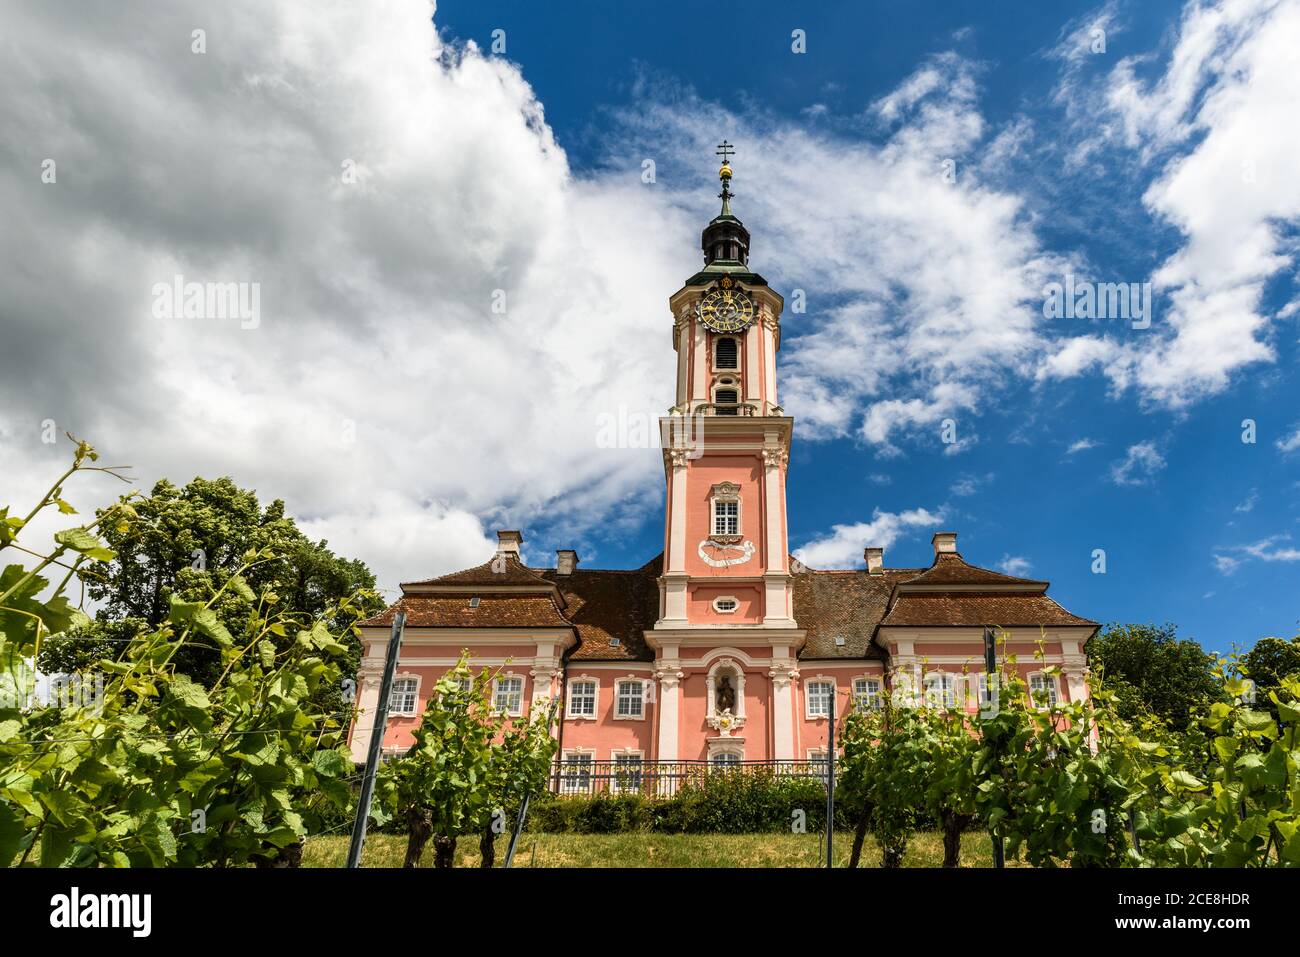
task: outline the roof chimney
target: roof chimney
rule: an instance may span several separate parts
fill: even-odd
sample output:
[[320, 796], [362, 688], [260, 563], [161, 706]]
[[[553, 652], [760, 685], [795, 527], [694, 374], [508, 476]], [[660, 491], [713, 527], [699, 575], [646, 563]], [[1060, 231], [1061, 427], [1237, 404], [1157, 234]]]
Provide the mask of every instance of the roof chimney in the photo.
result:
[[496, 553], [497, 557], [506, 556], [520, 560], [520, 547], [523, 541], [523, 537], [520, 531], [514, 530], [498, 530], [498, 545]]
[[564, 576], [569, 576], [574, 572], [579, 562], [579, 558], [575, 550], [567, 549], [560, 549], [556, 551], [557, 557], [556, 569], [557, 575]]
[[932, 539], [936, 561], [941, 554], [955, 554], [957, 551], [957, 536], [955, 532], [937, 532]]
[[868, 573], [874, 575], [878, 575], [882, 574], [883, 564], [883, 553], [884, 549], [881, 547], [866, 547], [864, 551], [864, 556], [866, 563]]

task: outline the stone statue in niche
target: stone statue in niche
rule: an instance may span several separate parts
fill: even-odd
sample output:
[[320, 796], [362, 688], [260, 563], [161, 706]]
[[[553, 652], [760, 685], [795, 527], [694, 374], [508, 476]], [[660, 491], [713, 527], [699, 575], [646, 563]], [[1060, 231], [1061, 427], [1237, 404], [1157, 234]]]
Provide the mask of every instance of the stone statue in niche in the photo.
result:
[[716, 692], [715, 703], [715, 713], [726, 711], [734, 713], [736, 704], [735, 697], [735, 692], [729, 675], [724, 675], [720, 679]]

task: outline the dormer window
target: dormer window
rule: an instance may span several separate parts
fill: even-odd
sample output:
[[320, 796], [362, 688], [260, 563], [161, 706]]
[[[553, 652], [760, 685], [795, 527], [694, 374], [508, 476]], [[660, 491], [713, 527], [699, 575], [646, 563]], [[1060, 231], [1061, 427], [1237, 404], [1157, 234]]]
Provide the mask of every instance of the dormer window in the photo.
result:
[[715, 349], [715, 368], [722, 370], [738, 370], [738, 342], [735, 338], [725, 337], [716, 340]]
[[480, 598], [477, 596], [472, 596], [469, 601], [469, 608], [475, 609], [479, 607], [480, 602]]

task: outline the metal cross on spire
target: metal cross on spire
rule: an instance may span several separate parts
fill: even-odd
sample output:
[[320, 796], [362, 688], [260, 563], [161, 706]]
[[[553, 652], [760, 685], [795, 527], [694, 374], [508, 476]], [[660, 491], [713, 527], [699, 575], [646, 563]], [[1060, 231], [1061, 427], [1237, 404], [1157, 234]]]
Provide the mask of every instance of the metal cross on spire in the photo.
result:
[[729, 163], [729, 159], [735, 152], [734, 147], [724, 139], [718, 146], [716, 153], [722, 160], [722, 165], [719, 171], [719, 175], [722, 185], [722, 192], [718, 195], [722, 200], [721, 216], [731, 216], [729, 201], [734, 194], [729, 189], [732, 172]]

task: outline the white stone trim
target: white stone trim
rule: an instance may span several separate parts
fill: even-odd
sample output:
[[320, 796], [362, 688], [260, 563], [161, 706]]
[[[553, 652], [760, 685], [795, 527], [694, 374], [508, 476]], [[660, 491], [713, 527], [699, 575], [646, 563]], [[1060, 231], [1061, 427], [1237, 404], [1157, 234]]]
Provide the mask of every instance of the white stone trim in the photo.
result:
[[[527, 687], [527, 676], [521, 673], [509, 672], [498, 673], [492, 680], [492, 697], [491, 702], [492, 710], [497, 713], [503, 713], [509, 717], [521, 717], [524, 712], [524, 700]], [[500, 683], [504, 679], [517, 679], [521, 680], [518, 710], [502, 710], [497, 708], [497, 699]]]
[[737, 659], [747, 667], [761, 667], [770, 663], [766, 660], [753, 658], [738, 648], [724, 646], [715, 648], [696, 660], [687, 659], [683, 664], [688, 667], [710, 666], [722, 659], [732, 658]]
[[[708, 538], [730, 540], [744, 538], [744, 507], [740, 485], [729, 481], [724, 481], [711, 486], [708, 498], [709, 529]], [[736, 504], [736, 530], [732, 532], [717, 532], [716, 527], [717, 516], [715, 511], [717, 504], [732, 504]]]
[[[720, 595], [713, 600], [712, 605], [714, 611], [719, 614], [737, 614], [739, 607], [739, 602], [735, 595]], [[724, 609], [719, 607], [719, 602], [729, 601], [734, 605], [729, 609]]]
[[710, 770], [714, 768], [714, 760], [717, 755], [724, 754], [733, 754], [741, 761], [745, 761], [745, 739], [740, 737], [709, 737], [707, 741], [707, 758]]
[[[646, 680], [634, 674], [628, 674], [623, 677], [613, 679], [613, 698], [611, 706], [611, 719], [622, 721], [645, 721], [647, 717], [647, 711], [648, 697], [646, 685]], [[641, 713], [637, 715], [619, 715], [619, 706], [620, 686], [625, 684], [635, 684], [641, 688]]]
[[[1027, 685], [1030, 702], [1032, 706], [1039, 710], [1050, 710], [1060, 705], [1062, 698], [1059, 676], [1050, 674], [1043, 667], [1025, 674], [1025, 680]], [[1041, 678], [1050, 685], [1051, 691], [1046, 705], [1040, 705], [1034, 697], [1033, 680], [1036, 676]]]
[[[420, 690], [422, 682], [421, 675], [407, 671], [399, 671], [393, 675], [393, 686], [390, 690], [390, 697], [388, 717], [414, 717], [420, 714]], [[413, 711], [397, 711], [392, 708], [391, 701], [391, 695], [396, 689], [396, 683], [400, 680], [414, 679], [415, 683]]]
[[[939, 686], [940, 703], [937, 707], [948, 708], [956, 708], [958, 704], [958, 682], [959, 674], [941, 669], [924, 670], [921, 676], [921, 700], [926, 706], [930, 706], [930, 683], [932, 678], [940, 679]], [[946, 688], [951, 681], [951, 689]], [[947, 702], [950, 693], [951, 703]]]
[[[857, 708], [859, 695], [856, 687], [860, 681], [875, 682], [876, 688], [874, 694], [877, 704], [867, 706], [873, 710], [878, 709], [883, 705], [885, 690], [884, 677], [882, 673], [861, 673], [851, 677], [849, 686], [851, 699], [855, 709]], [[868, 696], [872, 695], [868, 691]]]
[[706, 722], [716, 730], [721, 730], [718, 723], [719, 713], [716, 707], [716, 693], [718, 672], [725, 668], [735, 676], [736, 709], [731, 713], [735, 723], [730, 727], [738, 730], [743, 727], [746, 720], [745, 707], [745, 672], [743, 667], [730, 657], [722, 656], [716, 659], [709, 668], [706, 675]]
[[802, 680], [802, 689], [805, 708], [805, 720], [829, 720], [829, 714], [815, 714], [811, 712], [811, 697], [808, 690], [811, 683], [830, 683], [832, 687], [832, 697], [838, 706], [838, 683], [836, 677], [820, 674], [804, 676]]
[[[610, 754], [611, 761], [609, 787], [610, 793], [638, 793], [645, 782], [645, 752], [641, 749], [629, 747], [620, 749], [611, 749]], [[621, 757], [635, 757], [640, 758], [640, 765], [638, 786], [625, 788], [618, 783], [617, 778], [618, 771], [617, 760]]]
[[[570, 675], [566, 683], [565, 694], [565, 720], [574, 720], [597, 721], [600, 715], [600, 689], [601, 683], [599, 677], [592, 676], [583, 672], [576, 675]], [[595, 685], [593, 713], [589, 715], [575, 713], [572, 709], [573, 699], [572, 691], [573, 685], [580, 682], [589, 682]]]
[[[562, 750], [557, 774], [559, 781], [561, 793], [589, 793], [592, 789], [592, 776], [594, 772], [593, 766], [597, 759], [597, 750], [593, 747], [569, 747]], [[578, 783], [581, 779], [581, 774], [567, 774], [567, 760], [570, 755], [575, 757], [585, 755], [589, 757], [591, 761], [587, 770], [587, 781], [585, 786]], [[569, 786], [568, 781], [574, 782], [574, 786]]]

